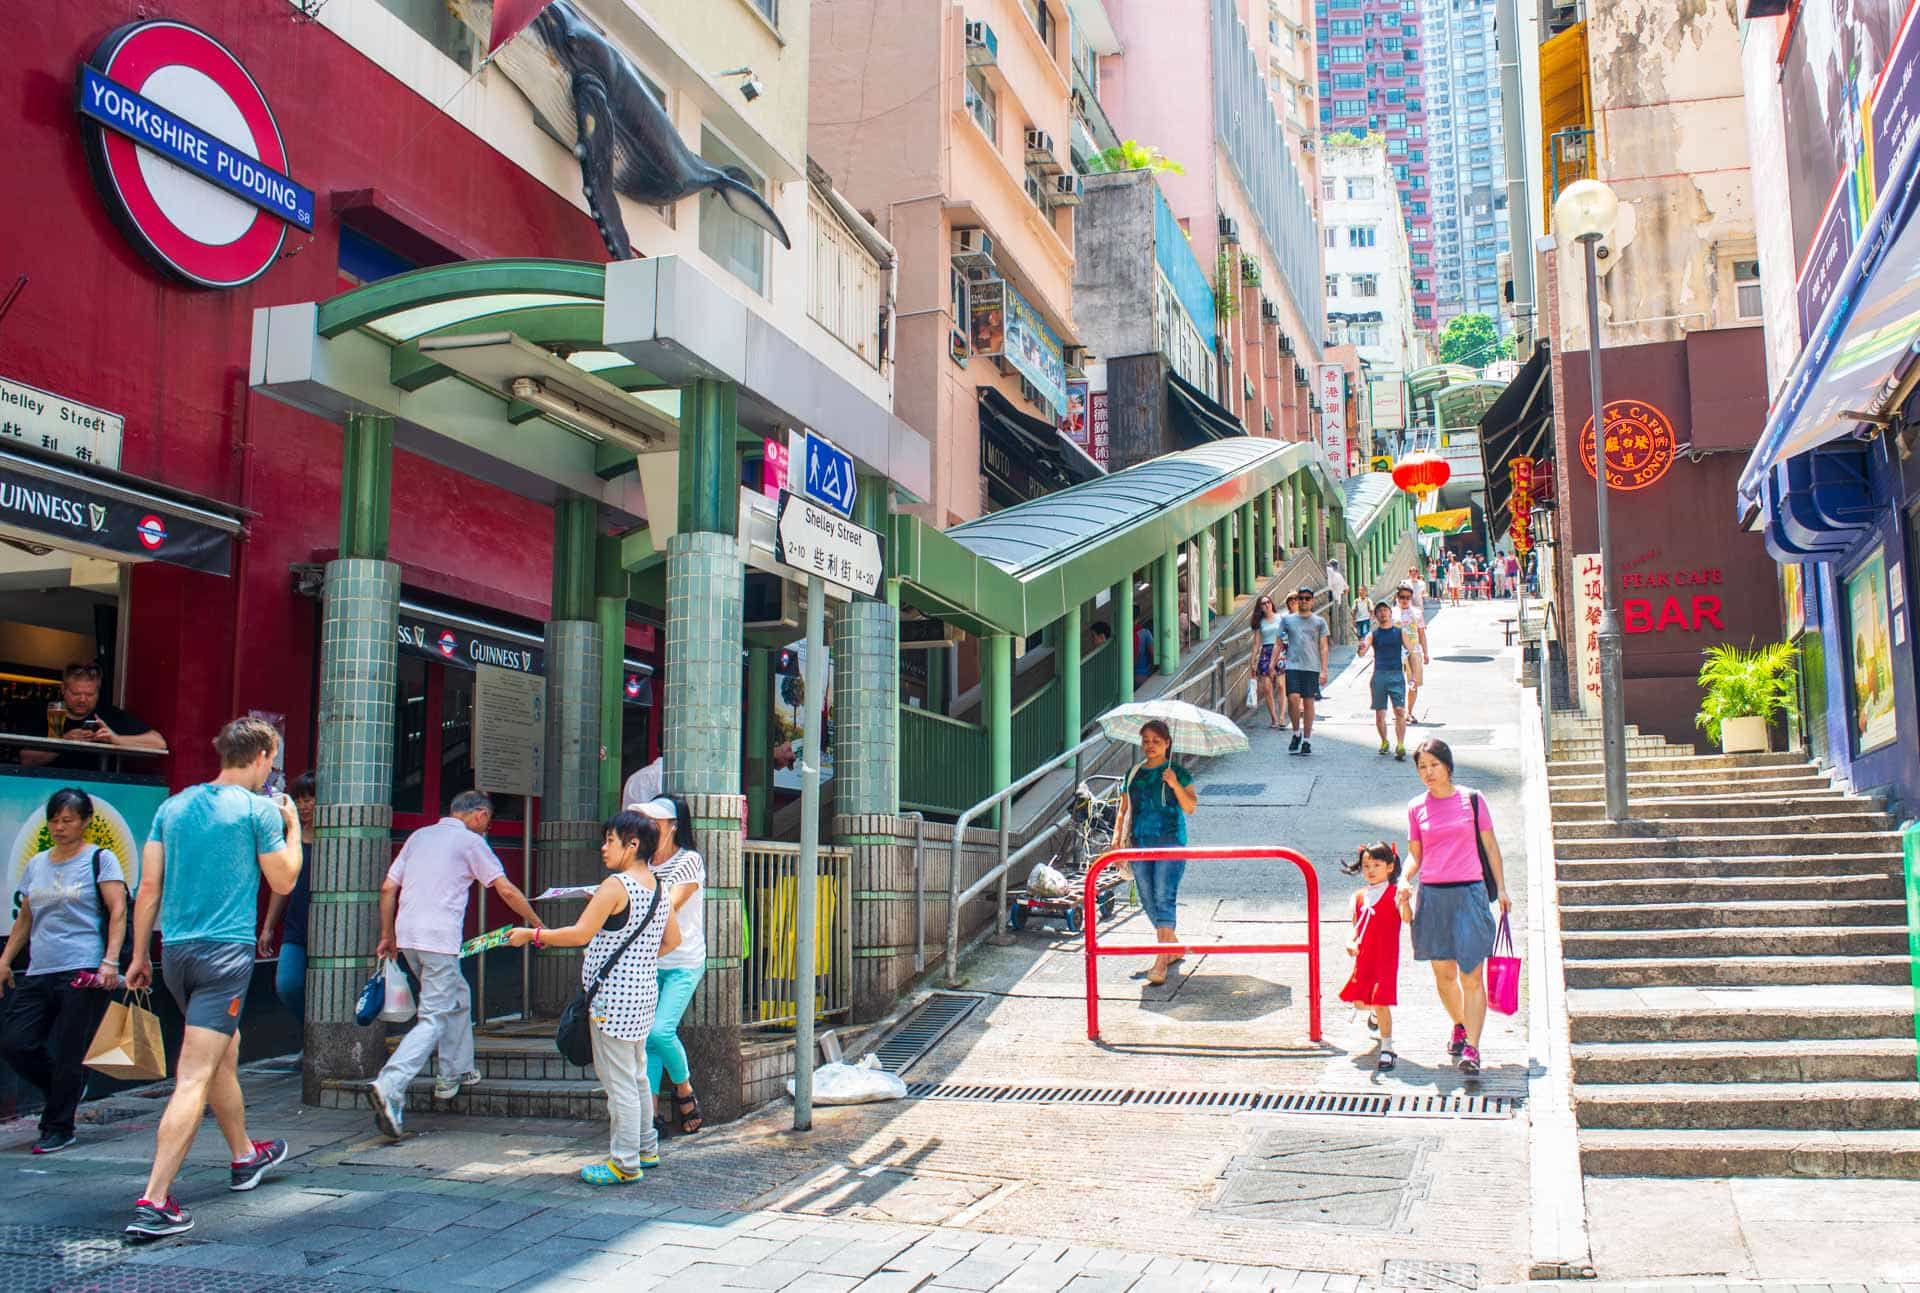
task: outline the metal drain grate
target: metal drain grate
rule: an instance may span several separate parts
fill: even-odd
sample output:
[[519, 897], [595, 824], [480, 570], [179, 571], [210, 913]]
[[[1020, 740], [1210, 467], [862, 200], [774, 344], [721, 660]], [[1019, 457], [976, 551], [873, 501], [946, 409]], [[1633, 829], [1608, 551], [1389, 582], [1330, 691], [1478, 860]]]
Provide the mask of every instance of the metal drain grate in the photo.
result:
[[1380, 1093], [1208, 1091], [1184, 1091], [949, 1083], [912, 1083], [907, 1087], [910, 1099], [1033, 1104], [1065, 1104], [1225, 1113], [1243, 1112], [1370, 1117], [1511, 1118], [1520, 1102], [1512, 1097], [1483, 1095], [1399, 1095]]
[[950, 1031], [980, 1004], [983, 994], [935, 992], [875, 1049], [881, 1068], [895, 1074], [903, 1073], [927, 1053]]

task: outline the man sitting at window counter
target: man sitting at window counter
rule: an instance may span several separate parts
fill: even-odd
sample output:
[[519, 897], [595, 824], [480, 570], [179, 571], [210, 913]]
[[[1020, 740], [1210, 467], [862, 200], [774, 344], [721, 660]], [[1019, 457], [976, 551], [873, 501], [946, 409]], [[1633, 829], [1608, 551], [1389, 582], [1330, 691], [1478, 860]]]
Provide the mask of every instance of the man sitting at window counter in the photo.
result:
[[[103, 747], [102, 754], [112, 752], [104, 747], [166, 750], [166, 740], [138, 717], [101, 700], [102, 670], [94, 663], [73, 663], [62, 672], [61, 699], [47, 705], [47, 736], [89, 742]], [[98, 769], [98, 756], [75, 751], [22, 750], [18, 758], [23, 766], [89, 771]]]

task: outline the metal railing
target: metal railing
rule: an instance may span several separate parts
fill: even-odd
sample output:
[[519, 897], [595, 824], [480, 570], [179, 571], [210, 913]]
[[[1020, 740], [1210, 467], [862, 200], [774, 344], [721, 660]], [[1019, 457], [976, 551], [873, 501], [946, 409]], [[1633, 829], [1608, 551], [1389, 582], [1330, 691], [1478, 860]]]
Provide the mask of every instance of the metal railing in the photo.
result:
[[985, 793], [989, 784], [988, 734], [984, 726], [904, 705], [899, 710], [899, 738], [900, 796], [903, 806], [936, 813], [950, 812]]
[[1550, 650], [1550, 630], [1554, 627], [1555, 611], [1552, 601], [1545, 601], [1539, 629], [1539, 652], [1536, 669], [1541, 717], [1543, 746], [1548, 759], [1552, 758], [1553, 744], [1552, 732], [1553, 686]]
[[[745, 843], [742, 855], [743, 913], [746, 923], [742, 984], [742, 1024], [749, 1028], [792, 1027], [797, 1021], [797, 981], [795, 977], [799, 847], [798, 843], [751, 840]], [[849, 1011], [851, 1004], [852, 924], [851, 860], [849, 850], [823, 847], [818, 850], [819, 873], [815, 914], [817, 952], [815, 983], [817, 1018], [829, 1018]]]

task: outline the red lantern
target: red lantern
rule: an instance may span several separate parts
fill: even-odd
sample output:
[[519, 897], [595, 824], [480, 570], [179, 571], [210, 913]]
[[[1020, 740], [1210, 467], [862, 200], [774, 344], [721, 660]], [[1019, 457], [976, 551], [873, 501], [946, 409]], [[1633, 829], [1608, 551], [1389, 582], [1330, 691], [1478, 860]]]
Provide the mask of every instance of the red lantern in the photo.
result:
[[1451, 468], [1444, 458], [1432, 452], [1423, 451], [1410, 455], [1394, 466], [1391, 476], [1396, 486], [1403, 491], [1423, 498], [1445, 485], [1450, 478]]

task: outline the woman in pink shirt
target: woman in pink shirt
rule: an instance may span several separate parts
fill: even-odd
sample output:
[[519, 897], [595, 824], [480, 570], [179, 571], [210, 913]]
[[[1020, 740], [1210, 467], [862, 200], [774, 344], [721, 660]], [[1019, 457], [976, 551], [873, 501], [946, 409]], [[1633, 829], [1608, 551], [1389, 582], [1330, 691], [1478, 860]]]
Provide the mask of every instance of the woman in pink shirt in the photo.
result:
[[[1398, 899], [1402, 918], [1411, 920], [1415, 960], [1431, 961], [1440, 997], [1454, 1024], [1448, 1050], [1466, 1076], [1479, 1075], [1481, 1064], [1478, 1046], [1488, 1008], [1483, 969], [1495, 939], [1495, 925], [1488, 906], [1496, 900], [1504, 916], [1510, 907], [1502, 860], [1489, 810], [1482, 795], [1453, 785], [1453, 758], [1447, 744], [1431, 738], [1415, 748], [1415, 765], [1427, 791], [1408, 803], [1409, 863], [1400, 881]], [[1482, 872], [1481, 845], [1485, 853], [1495, 892], [1490, 895]]]

